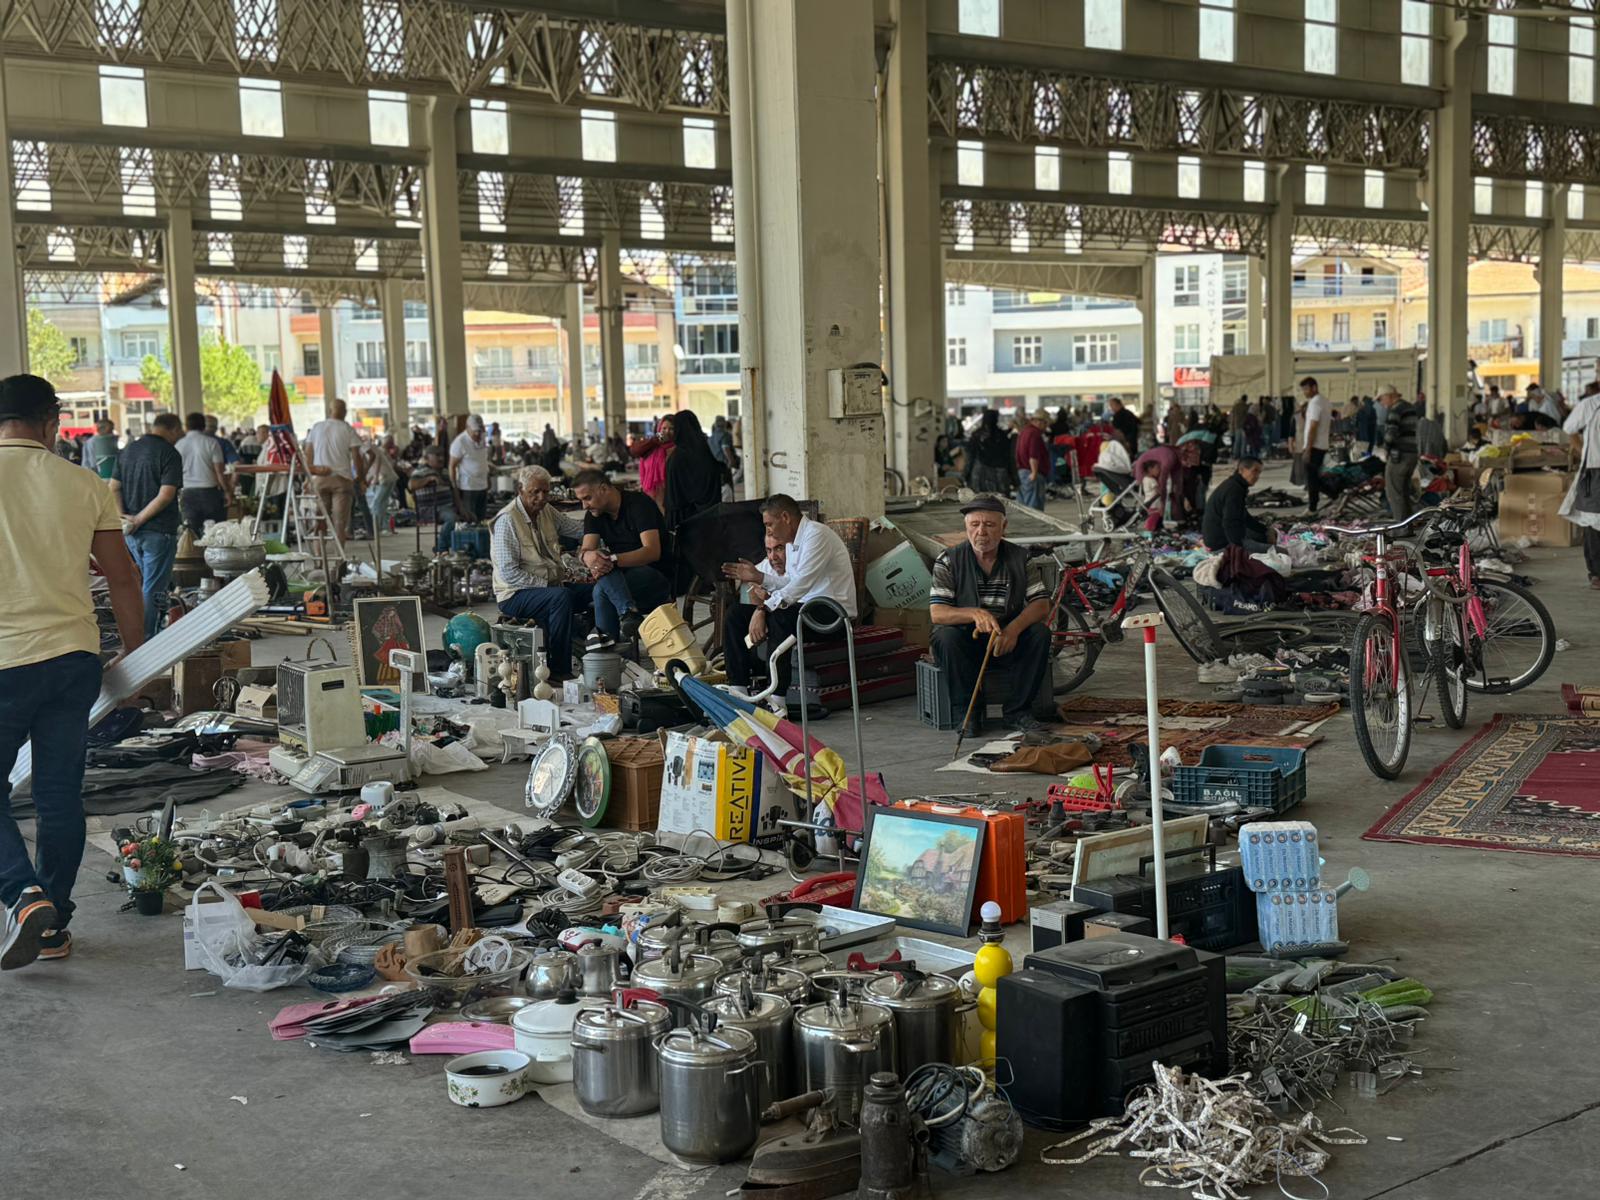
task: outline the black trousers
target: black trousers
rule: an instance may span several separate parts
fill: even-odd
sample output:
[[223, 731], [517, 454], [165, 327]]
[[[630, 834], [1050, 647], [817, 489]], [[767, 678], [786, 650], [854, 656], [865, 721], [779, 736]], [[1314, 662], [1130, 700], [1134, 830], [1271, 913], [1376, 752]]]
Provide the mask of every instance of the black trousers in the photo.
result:
[[180, 511], [184, 522], [197, 537], [203, 534], [205, 521], [224, 521], [227, 514], [227, 504], [222, 488], [184, 488], [180, 493]]
[[[1045, 623], [1037, 623], [1023, 630], [1010, 654], [991, 657], [985, 684], [998, 673], [1009, 676], [1010, 690], [1003, 714], [1009, 722], [1032, 714], [1033, 703], [1049, 667], [1050, 632]], [[987, 636], [973, 637], [973, 625], [937, 625], [932, 628], [931, 647], [937, 664], [943, 672], [953, 713], [964, 714], [971, 699], [988, 642]]]
[[1306, 471], [1306, 484], [1308, 499], [1308, 509], [1314, 512], [1317, 508], [1321, 497], [1320, 478], [1326, 451], [1317, 449], [1307, 449], [1305, 453]]
[[[767, 611], [767, 638], [758, 648], [747, 648], [745, 642], [751, 618], [756, 611], [756, 606], [742, 603], [731, 606], [725, 615], [724, 630], [724, 650], [726, 671], [730, 683], [748, 690], [756, 663], [766, 670], [771, 650], [796, 631], [800, 609], [797, 605]], [[792, 679], [795, 652], [793, 648], [779, 660], [777, 668], [777, 687], [775, 693], [780, 698], [786, 695]]]
[[1600, 579], [1600, 529], [1584, 526], [1582, 542], [1587, 572], [1591, 580]]
[[487, 501], [487, 491], [483, 490], [477, 491], [461, 490], [459, 494], [464, 512], [462, 517], [464, 521], [482, 522], [485, 518]]

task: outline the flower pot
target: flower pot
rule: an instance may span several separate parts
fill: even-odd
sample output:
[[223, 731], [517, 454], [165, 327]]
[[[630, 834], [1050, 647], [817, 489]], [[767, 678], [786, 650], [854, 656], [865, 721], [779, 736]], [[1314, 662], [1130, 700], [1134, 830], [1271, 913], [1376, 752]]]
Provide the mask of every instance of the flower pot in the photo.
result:
[[165, 890], [140, 890], [133, 893], [135, 910], [142, 915], [159, 915], [164, 911], [165, 897]]

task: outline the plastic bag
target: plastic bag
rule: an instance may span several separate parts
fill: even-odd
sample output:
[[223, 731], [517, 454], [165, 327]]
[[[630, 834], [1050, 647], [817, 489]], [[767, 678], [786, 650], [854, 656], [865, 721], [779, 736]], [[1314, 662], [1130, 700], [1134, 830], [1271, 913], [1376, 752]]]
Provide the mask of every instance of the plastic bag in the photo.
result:
[[[313, 969], [314, 962], [260, 965], [255, 962], [263, 941], [248, 913], [235, 897], [214, 881], [202, 885], [191, 898], [187, 923], [197, 958], [203, 968], [222, 979], [224, 987], [261, 992], [296, 983]], [[208, 891], [216, 897], [215, 901], [202, 906], [201, 901]]]

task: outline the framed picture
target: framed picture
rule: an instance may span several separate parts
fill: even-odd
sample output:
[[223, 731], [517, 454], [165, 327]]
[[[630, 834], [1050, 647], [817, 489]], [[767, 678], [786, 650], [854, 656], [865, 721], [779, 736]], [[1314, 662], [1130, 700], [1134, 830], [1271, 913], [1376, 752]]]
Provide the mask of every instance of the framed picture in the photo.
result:
[[968, 935], [987, 823], [979, 819], [868, 806], [864, 845], [858, 870], [853, 905], [856, 910], [887, 916], [908, 927], [960, 936]]
[[[399, 670], [389, 663], [389, 652], [396, 649], [425, 653], [421, 599], [414, 596], [372, 596], [353, 600], [352, 646], [361, 688], [398, 688], [401, 677]], [[413, 675], [413, 693], [429, 692], [428, 676], [424, 672]]]

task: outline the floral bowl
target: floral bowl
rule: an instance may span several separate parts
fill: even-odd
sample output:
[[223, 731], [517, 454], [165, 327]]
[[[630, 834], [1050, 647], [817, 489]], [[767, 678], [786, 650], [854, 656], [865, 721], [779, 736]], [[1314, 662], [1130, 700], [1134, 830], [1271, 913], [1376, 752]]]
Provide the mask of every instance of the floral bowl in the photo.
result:
[[474, 1053], [452, 1059], [445, 1065], [449, 1098], [455, 1104], [466, 1107], [492, 1107], [510, 1103], [521, 1098], [527, 1089], [526, 1073], [532, 1062], [528, 1055], [515, 1051], [498, 1050]]

